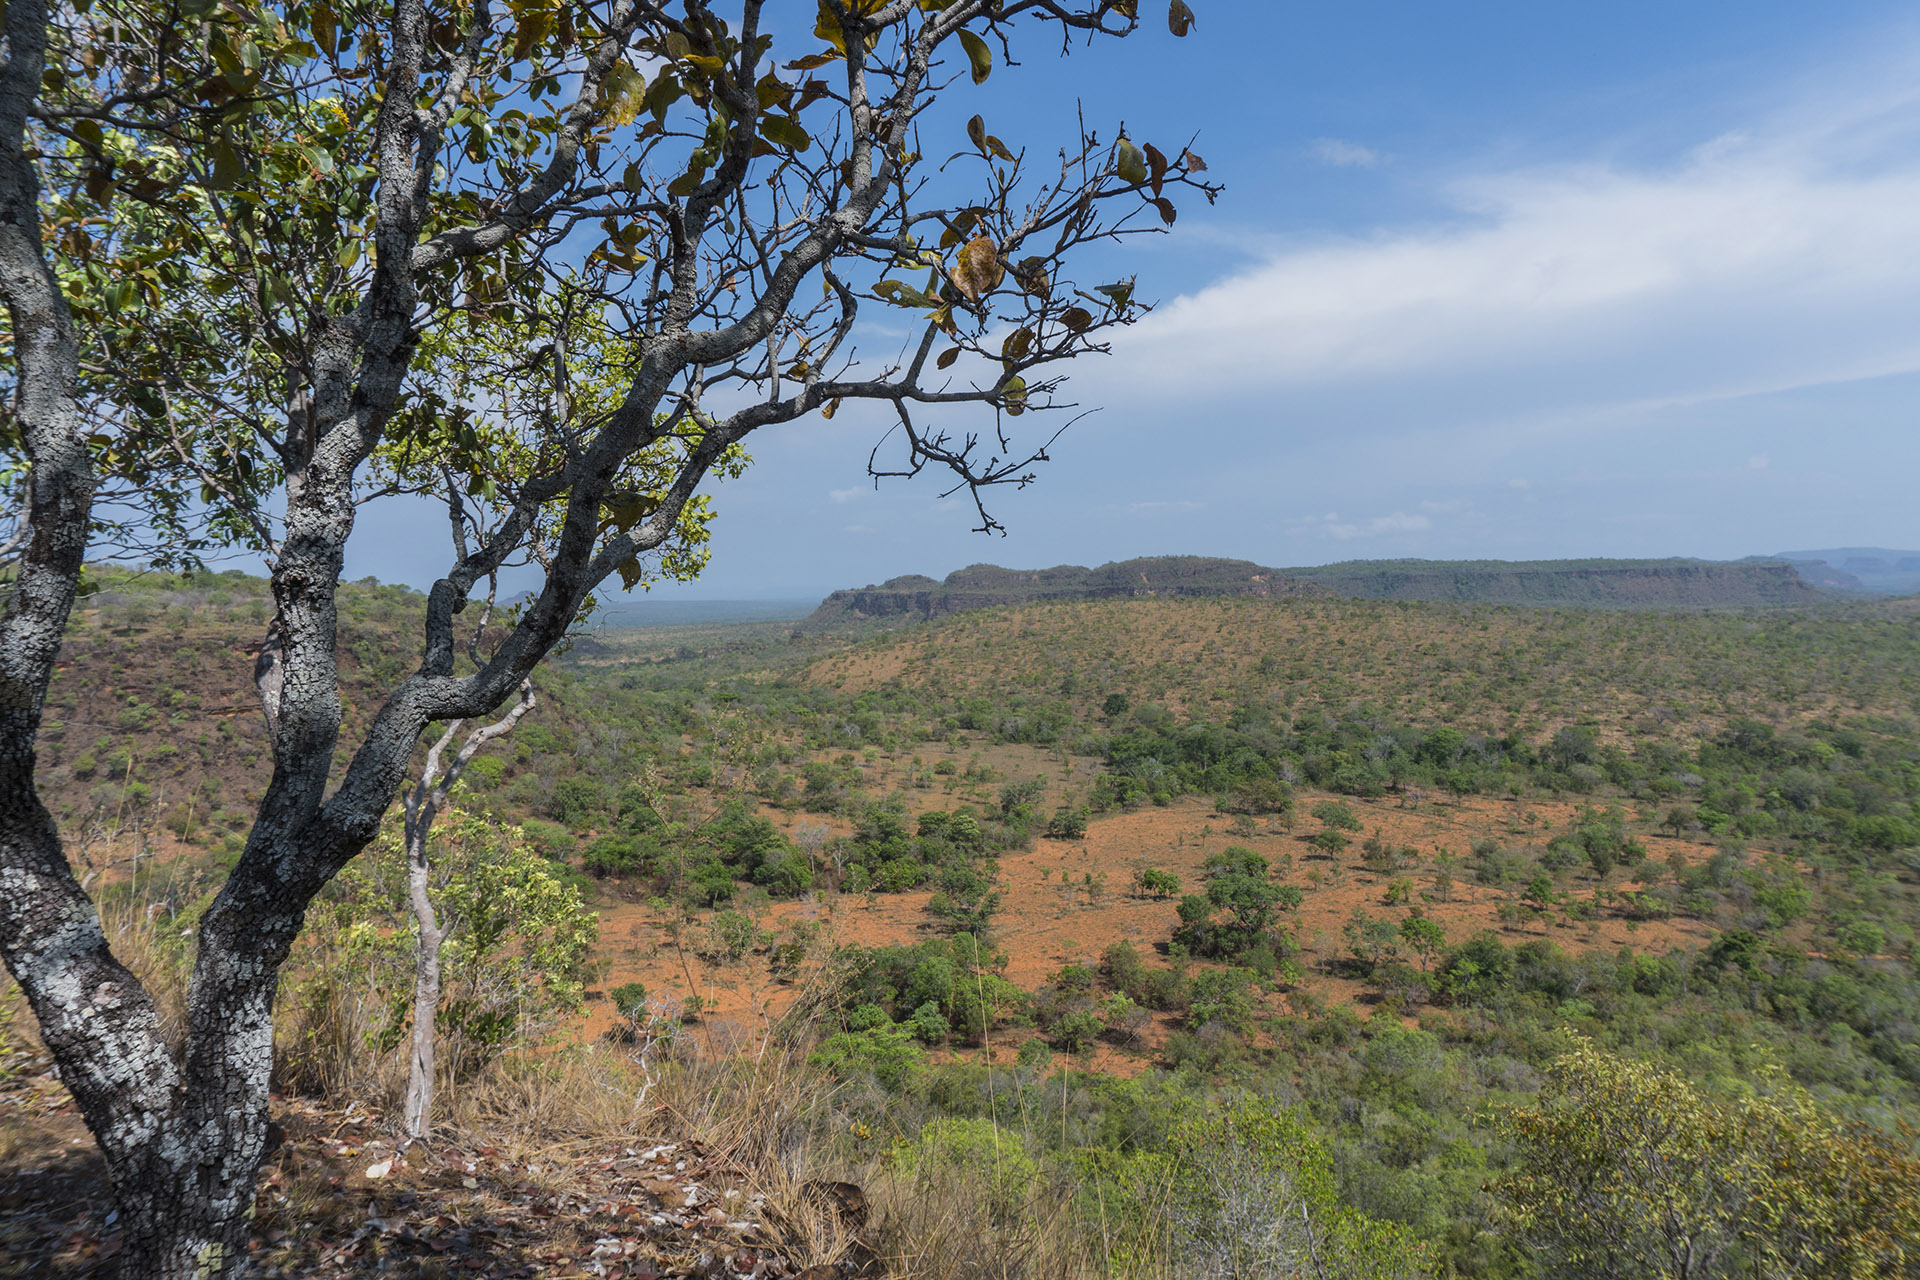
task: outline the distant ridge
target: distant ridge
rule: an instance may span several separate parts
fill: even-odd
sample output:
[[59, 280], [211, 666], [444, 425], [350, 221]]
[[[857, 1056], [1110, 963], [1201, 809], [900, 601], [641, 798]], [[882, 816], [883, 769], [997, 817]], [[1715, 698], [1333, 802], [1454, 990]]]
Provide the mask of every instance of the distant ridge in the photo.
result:
[[920, 575], [904, 575], [876, 586], [832, 592], [811, 617], [823, 623], [851, 619], [890, 619], [933, 618], [967, 610], [1042, 601], [1146, 597], [1298, 596], [1328, 594], [1327, 590], [1248, 561], [1192, 556], [1139, 558], [1090, 568], [1068, 564], [1040, 570], [1017, 570], [982, 564], [958, 570], [942, 581]]
[[1804, 577], [1783, 559], [1729, 563], [1676, 558], [1655, 560], [1463, 561], [1396, 560], [1354, 561], [1315, 567], [1275, 569], [1240, 560], [1173, 555], [1110, 563], [1095, 568], [1067, 565], [1028, 571], [979, 564], [954, 572], [943, 581], [920, 575], [899, 576], [879, 585], [832, 592], [808, 620], [819, 625], [879, 619], [931, 619], [966, 610], [1044, 601], [1145, 597], [1293, 597], [1327, 595], [1373, 599], [1622, 608], [1740, 608], [1808, 605], [1839, 598]]
[[1774, 558], [1792, 562], [1808, 580], [1839, 590], [1867, 594], [1904, 594], [1920, 591], [1920, 551], [1902, 550], [1874, 547], [1847, 547], [1820, 550], [1783, 552]]
[[1327, 587], [1339, 595], [1358, 598], [1626, 608], [1768, 607], [1815, 604], [1830, 597], [1782, 559], [1731, 563], [1680, 558], [1635, 560], [1593, 559], [1534, 561], [1439, 561], [1417, 560], [1357, 561], [1283, 571]]

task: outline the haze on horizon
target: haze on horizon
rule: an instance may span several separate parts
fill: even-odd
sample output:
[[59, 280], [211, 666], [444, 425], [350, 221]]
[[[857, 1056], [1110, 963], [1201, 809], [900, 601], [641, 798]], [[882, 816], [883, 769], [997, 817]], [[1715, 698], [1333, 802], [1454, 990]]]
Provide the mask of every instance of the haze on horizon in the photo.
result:
[[[756, 439], [750, 473], [717, 489], [713, 565], [698, 584], [656, 587], [654, 598], [804, 597], [913, 572], [938, 577], [973, 562], [1032, 567], [1166, 554], [1231, 556], [1279, 566], [1386, 557], [1514, 559], [1682, 555], [1724, 560], [1796, 547], [1920, 546], [1911, 477], [1920, 469], [1920, 221], [1920, 25], [1908, 7], [1870, 0], [1662, 5], [1641, 1], [1578, 12], [1541, 12], [1480, 0], [1444, 10], [1397, 0], [1305, 11], [1251, 0], [1208, 0], [1189, 40], [1145, 39], [1009, 69], [968, 100], [1014, 145], [1045, 143], [1084, 98], [1089, 119], [1124, 118], [1134, 135], [1194, 141], [1228, 191], [1215, 209], [1185, 208], [1175, 230], [1112, 260], [1161, 306], [1107, 357], [1075, 368], [1070, 398], [1099, 411], [1069, 431], [1031, 489], [997, 495], [1008, 538], [972, 534], [970, 512], [930, 482], [871, 484], [863, 468], [885, 422], [857, 408]], [[426, 586], [444, 559], [441, 514], [397, 504], [369, 509], [348, 573]], [[890, 359], [908, 335], [868, 322], [858, 336], [868, 359]]]

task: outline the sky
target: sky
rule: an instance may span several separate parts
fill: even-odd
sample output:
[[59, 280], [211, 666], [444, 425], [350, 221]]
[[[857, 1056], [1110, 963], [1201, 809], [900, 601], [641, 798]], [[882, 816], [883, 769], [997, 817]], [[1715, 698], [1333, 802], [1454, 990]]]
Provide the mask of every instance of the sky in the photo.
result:
[[[1033, 487], [994, 498], [1006, 537], [974, 534], [972, 510], [931, 480], [870, 482], [865, 463], [886, 421], [855, 406], [752, 437], [749, 473], [717, 486], [712, 562], [699, 583], [653, 588], [663, 598], [801, 598], [915, 572], [937, 577], [974, 562], [1030, 567], [1165, 554], [1229, 555], [1283, 567], [1362, 558], [1736, 557], [1811, 546], [1920, 547], [1920, 431], [1920, 20], [1912, 6], [1849, 0], [1538, 3], [1191, 0], [1199, 23], [1180, 41], [1155, 16], [1134, 39], [1030, 59], [954, 92], [960, 118], [977, 109], [1011, 145], [1054, 150], [1080, 110], [1109, 137], [1117, 123], [1170, 153], [1189, 139], [1227, 191], [1214, 208], [1186, 200], [1175, 228], [1112, 260], [1157, 308], [1116, 340], [1113, 355], [1075, 363], [1068, 397], [1093, 412], [1066, 432]], [[396, 505], [366, 511], [347, 572], [426, 587], [444, 563], [439, 516]], [[881, 314], [856, 336], [874, 359], [899, 349]]]

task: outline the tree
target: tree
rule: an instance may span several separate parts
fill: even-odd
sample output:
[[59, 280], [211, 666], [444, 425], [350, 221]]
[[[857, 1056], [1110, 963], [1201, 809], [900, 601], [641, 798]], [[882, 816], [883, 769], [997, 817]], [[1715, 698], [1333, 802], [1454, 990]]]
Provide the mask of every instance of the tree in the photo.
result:
[[1762, 1073], [1757, 1092], [1720, 1098], [1659, 1067], [1616, 1057], [1579, 1038], [1551, 1067], [1537, 1105], [1509, 1110], [1500, 1127], [1517, 1148], [1515, 1170], [1492, 1188], [1506, 1217], [1541, 1253], [1550, 1273], [1601, 1277], [1658, 1277], [1680, 1280], [1725, 1276], [1872, 1276], [1909, 1274], [1920, 1229], [1920, 1167], [1909, 1149], [1868, 1125], [1837, 1119], [1775, 1073]]
[[515, 705], [499, 720], [472, 730], [450, 759], [442, 760], [463, 724], [459, 719], [448, 723], [429, 751], [418, 781], [405, 798], [403, 835], [408, 871], [408, 897], [415, 928], [415, 987], [410, 1038], [409, 1073], [403, 1113], [404, 1126], [410, 1138], [425, 1138], [430, 1128], [436, 1077], [436, 1029], [441, 990], [441, 952], [458, 921], [442, 919], [432, 896], [434, 869], [428, 844], [435, 821], [479, 749], [494, 739], [509, 733], [534, 706], [535, 696], [531, 680], [525, 680]]
[[[583, 1004], [586, 962], [598, 932], [598, 915], [581, 901], [578, 890], [555, 875], [552, 863], [514, 834], [478, 816], [449, 808], [431, 842], [429, 878], [419, 876], [422, 859], [405, 830], [389, 832], [333, 881], [314, 905], [315, 934], [345, 945], [331, 948], [368, 976], [353, 984], [365, 990], [403, 990], [409, 977], [416, 980], [413, 999], [394, 999], [381, 1040], [387, 1046], [409, 1045], [410, 1067], [405, 1120], [415, 1123], [419, 1081], [414, 1074], [422, 1026], [430, 1038], [437, 1024], [447, 1036], [451, 1060], [437, 1064], [430, 1048], [424, 1069], [465, 1076], [510, 1044], [536, 1038]], [[424, 945], [417, 931], [421, 897], [430, 901], [431, 945]], [[423, 1004], [419, 983], [423, 957], [431, 962], [431, 1004]]]
[[[950, 143], [925, 116], [959, 70], [977, 84], [1039, 33], [1129, 35], [1137, 25], [1133, 0], [821, 0], [814, 30], [782, 28], [792, 60], [774, 60], [763, 0], [688, 1], [680, 18], [644, 0], [533, 0], [505, 15], [483, 0], [431, 11], [417, 0], [358, 0], [265, 10], [134, 0], [50, 12], [41, 0], [6, 0], [6, 64], [0, 68], [0, 292], [7, 304], [13, 412], [1, 439], [18, 465], [12, 584], [0, 641], [0, 947], [104, 1156], [125, 1231], [121, 1267], [128, 1276], [230, 1275], [241, 1269], [266, 1116], [277, 978], [310, 902], [375, 837], [429, 726], [486, 718], [512, 698], [606, 582], [683, 572], [704, 553], [707, 483], [746, 464], [739, 447], [756, 430], [862, 401], [885, 407], [898, 453], [869, 458], [875, 476], [945, 472], [991, 532], [986, 492], [1031, 481], [1052, 437], [1016, 438], [1023, 415], [1067, 407], [1057, 369], [1144, 313], [1132, 280], [1075, 282], [1078, 249], [1172, 224], [1181, 189], [1215, 195], [1192, 152], [1082, 133], [1045, 166], [974, 118]], [[201, 921], [181, 1050], [167, 1044], [149, 993], [113, 955], [34, 784], [35, 743], [48, 681], [94, 533], [166, 545], [178, 528], [176, 559], [224, 542], [254, 546], [268, 558], [275, 608], [255, 668], [274, 764], [243, 854]], [[425, 604], [418, 668], [392, 688], [357, 742], [342, 741], [335, 594], [360, 504], [393, 493], [442, 503], [453, 549]], [[453, 628], [475, 589], [516, 564], [531, 567], [538, 586], [475, 653], [463, 654]], [[916, 336], [899, 360], [866, 360], [852, 346], [857, 319], [874, 302], [906, 312]], [[117, 530], [94, 516], [95, 492], [145, 501]], [[968, 406], [994, 419], [985, 430], [943, 425]], [[591, 372], [619, 394], [579, 394]]]
[[1408, 916], [1399, 927], [1399, 937], [1420, 957], [1422, 972], [1428, 971], [1435, 957], [1445, 951], [1447, 942], [1443, 927], [1430, 917], [1417, 913]]
[[1333, 832], [1357, 832], [1363, 829], [1363, 822], [1350, 806], [1341, 801], [1324, 801], [1315, 805], [1311, 811], [1312, 816], [1323, 824], [1323, 830]]

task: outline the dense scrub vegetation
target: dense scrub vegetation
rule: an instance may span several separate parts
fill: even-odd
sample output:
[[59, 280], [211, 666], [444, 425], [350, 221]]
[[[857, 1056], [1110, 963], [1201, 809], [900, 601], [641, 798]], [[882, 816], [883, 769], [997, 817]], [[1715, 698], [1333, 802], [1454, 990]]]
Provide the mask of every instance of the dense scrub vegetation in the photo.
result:
[[[1774, 1134], [1792, 1195], [1830, 1194], [1836, 1223], [1865, 1195], [1911, 1210], [1920, 1065], [1914, 893], [1920, 850], [1920, 622], [1892, 605], [1803, 614], [1547, 613], [1313, 600], [1095, 603], [972, 614], [897, 635], [838, 641], [773, 629], [600, 635], [544, 674], [538, 713], [474, 763], [461, 806], [536, 864], [544, 890], [654, 912], [678, 965], [764, 977], [808, 1072], [837, 1079], [820, 1158], [937, 1181], [983, 1165], [982, 1212], [1010, 1224], [1049, 1186], [1122, 1274], [1204, 1257], [1242, 1274], [1279, 1274], [1307, 1239], [1272, 1233], [1268, 1255], [1233, 1258], [1258, 1203], [1295, 1205], [1314, 1243], [1354, 1275], [1913, 1275], [1894, 1234], [1842, 1258], [1805, 1224], [1765, 1216], [1779, 1189], [1714, 1154], [1729, 1132]], [[104, 575], [72, 637], [43, 759], [53, 796], [96, 833], [79, 847], [125, 900], [191, 914], [239, 845], [235, 813], [264, 775], [254, 714], [234, 662], [265, 614], [257, 583], [240, 576]], [[1165, 904], [1161, 935], [1108, 945], [1021, 983], [1009, 959], [1034, 942], [1006, 924], [1006, 859], [1076, 844], [1101, 823], [1196, 804], [1227, 834], [1182, 871], [1086, 867], [1062, 892]], [[1677, 1201], [1573, 1141], [1602, 1123], [1659, 1126], [1664, 1108], [1719, 1191], [1686, 1207], [1715, 1248], [1680, 1266], [1622, 1227], [1611, 1262], [1576, 1228], [1601, 1209], [1624, 1222]], [[313, 1012], [393, 961], [350, 927], [388, 891], [377, 860], [336, 886], [315, 918], [311, 963], [290, 989]], [[607, 997], [577, 947], [546, 1003], [599, 1002], [627, 1047], [673, 1046], [706, 1015], [696, 984], [629, 983]], [[349, 673], [404, 667], [415, 594], [369, 583], [346, 591]], [[784, 905], [913, 902], [918, 926], [900, 942], [850, 946]], [[1455, 846], [1415, 847], [1385, 816], [1499, 812]], [[1306, 935], [1304, 912], [1369, 885], [1331, 942]], [[485, 1068], [507, 1035], [468, 1023], [463, 1072]], [[385, 1005], [353, 1024], [389, 1053], [399, 1032]], [[1679, 924], [1695, 942], [1637, 946], [1636, 929]], [[1192, 1201], [1156, 1200], [1175, 1168], [1220, 1173], [1176, 1182]], [[1586, 1201], [1547, 1196], [1581, 1160]], [[1486, 918], [1463, 928], [1455, 900], [1471, 892]], [[318, 1011], [296, 1024], [325, 1039]]]

